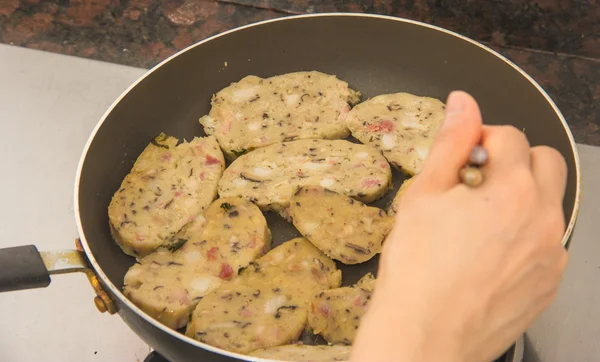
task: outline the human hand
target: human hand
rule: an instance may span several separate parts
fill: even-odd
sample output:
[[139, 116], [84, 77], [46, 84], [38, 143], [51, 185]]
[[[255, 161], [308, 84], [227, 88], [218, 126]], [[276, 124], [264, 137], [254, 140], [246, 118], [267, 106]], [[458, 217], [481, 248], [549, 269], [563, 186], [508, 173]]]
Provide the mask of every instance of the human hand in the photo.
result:
[[[566, 163], [556, 150], [546, 147], [530, 147], [524, 134], [511, 126], [482, 126], [479, 109], [475, 101], [464, 92], [453, 92], [448, 99], [446, 119], [428, 158], [424, 168], [400, 202], [394, 227], [383, 246], [376, 289], [368, 313], [363, 318], [353, 350], [352, 361], [401, 361], [488, 362], [501, 355], [553, 300], [567, 261], [567, 255], [561, 243], [565, 228], [562, 204], [566, 182]], [[480, 142], [489, 153], [489, 162], [482, 168], [486, 179], [480, 187], [474, 189], [461, 184], [458, 178], [459, 170], [467, 162], [471, 148]]]

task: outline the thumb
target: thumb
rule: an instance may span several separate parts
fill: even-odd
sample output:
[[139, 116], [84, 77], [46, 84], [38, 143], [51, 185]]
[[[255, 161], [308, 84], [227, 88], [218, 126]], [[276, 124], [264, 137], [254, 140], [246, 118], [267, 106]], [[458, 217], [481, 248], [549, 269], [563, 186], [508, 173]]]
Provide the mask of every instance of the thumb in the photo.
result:
[[479, 108], [475, 100], [467, 92], [455, 91], [449, 95], [446, 105], [446, 113], [444, 121], [432, 147], [421, 174], [421, 182], [430, 187], [441, 190], [446, 190], [456, 185], [459, 181], [459, 170], [467, 163], [472, 149], [480, 141], [482, 134], [482, 120]]

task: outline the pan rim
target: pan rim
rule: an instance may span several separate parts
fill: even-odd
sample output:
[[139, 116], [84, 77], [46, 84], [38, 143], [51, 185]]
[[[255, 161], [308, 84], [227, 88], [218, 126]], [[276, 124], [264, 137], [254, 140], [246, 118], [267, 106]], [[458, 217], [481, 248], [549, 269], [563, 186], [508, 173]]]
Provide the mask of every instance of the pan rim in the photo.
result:
[[266, 361], [262, 359], [241, 354], [214, 347], [196, 340], [167, 327], [150, 316], [134, 304], [112, 283], [95, 258], [89, 245], [81, 222], [79, 200], [79, 188], [83, 167], [90, 147], [97, 133], [106, 119], [123, 98], [142, 81], [158, 69], [176, 57], [198, 46], [223, 36], [249, 28], [275, 22], [288, 21], [305, 18], [328, 17], [341, 17], [374, 18], [389, 21], [397, 21], [427, 28], [450, 35], [483, 49], [501, 60], [518, 72], [534, 86], [552, 108], [562, 124], [568, 137], [571, 148], [573, 152], [575, 164], [576, 182], [575, 198], [572, 212], [561, 243], [565, 246], [573, 233], [580, 207], [581, 195], [581, 168], [578, 150], [572, 133], [563, 115], [553, 100], [541, 86], [527, 73], [507, 58], [487, 46], [465, 36], [447, 29], [433, 25], [413, 20], [385, 15], [354, 13], [328, 12], [330, 13], [307, 14], [288, 16], [253, 23], [239, 27], [214, 35], [185, 48], [162, 61], [146, 72], [135, 81], [109, 106], [92, 131], [85, 145], [77, 167], [74, 188], [74, 214], [78, 233], [85, 253], [91, 266], [107, 288], [124, 304], [147, 322], [159, 329], [182, 341], [211, 352], [229, 357], [251, 362]]

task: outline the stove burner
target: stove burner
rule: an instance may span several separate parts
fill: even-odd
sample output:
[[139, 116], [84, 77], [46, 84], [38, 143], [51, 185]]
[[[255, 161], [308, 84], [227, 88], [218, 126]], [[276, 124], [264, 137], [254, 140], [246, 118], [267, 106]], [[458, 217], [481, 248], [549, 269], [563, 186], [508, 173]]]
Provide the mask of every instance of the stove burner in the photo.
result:
[[144, 362], [170, 362], [167, 360], [155, 351], [152, 351], [144, 360]]

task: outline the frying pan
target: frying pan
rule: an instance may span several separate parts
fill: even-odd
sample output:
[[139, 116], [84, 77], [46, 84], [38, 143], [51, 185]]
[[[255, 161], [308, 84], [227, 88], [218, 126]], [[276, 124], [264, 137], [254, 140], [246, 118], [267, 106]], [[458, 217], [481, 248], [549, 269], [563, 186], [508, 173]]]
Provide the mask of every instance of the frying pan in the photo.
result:
[[[266, 77], [289, 72], [315, 70], [336, 75], [361, 92], [364, 99], [380, 94], [403, 91], [444, 100], [450, 91], [460, 89], [470, 92], [479, 101], [486, 124], [511, 124], [525, 132], [532, 145], [549, 145], [559, 150], [566, 159], [569, 171], [564, 206], [567, 228], [562, 242], [566, 246], [575, 224], [580, 198], [580, 168], [575, 143], [563, 116], [543, 89], [518, 67], [488, 48], [458, 34], [426, 24], [392, 17], [358, 14], [322, 14], [290, 17], [253, 24], [218, 35], [187, 48], [156, 66], [138, 80], [116, 100], [101, 119], [88, 140], [79, 164], [74, 191], [75, 215], [79, 233], [78, 251], [40, 253], [32, 245], [0, 250], [0, 291], [47, 286], [50, 282], [49, 274], [82, 271], [87, 274], [97, 294], [94, 300], [99, 310], [119, 314], [128, 325], [151, 346], [172, 362], [254, 360], [249, 357], [222, 350], [196, 341], [155, 321], [125, 298], [121, 292], [125, 273], [135, 260], [124, 254], [112, 239], [108, 225], [107, 208], [111, 198], [139, 154], [152, 138], [161, 132], [187, 139], [205, 134], [197, 119], [209, 111], [212, 94], [247, 75]], [[267, 215], [276, 245], [297, 235], [297, 231], [275, 215]], [[363, 264], [343, 268], [344, 285], [351, 284], [367, 272], [376, 270], [377, 258]], [[402, 182], [402, 176], [396, 173], [393, 180], [396, 187]], [[375, 204], [382, 207], [395, 192]]]

